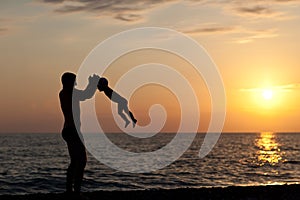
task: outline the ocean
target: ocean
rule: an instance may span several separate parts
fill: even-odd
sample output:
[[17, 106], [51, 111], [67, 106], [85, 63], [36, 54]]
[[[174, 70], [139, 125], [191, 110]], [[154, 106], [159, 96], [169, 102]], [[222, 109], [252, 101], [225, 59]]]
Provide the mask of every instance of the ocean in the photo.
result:
[[[149, 173], [128, 173], [117, 171], [103, 164], [88, 153], [88, 159], [82, 188], [83, 192], [88, 191], [109, 190], [107, 191], [120, 190], [161, 189], [216, 187], [279, 184], [300, 184], [300, 133], [277, 133], [265, 132], [263, 133], [223, 133], [212, 151], [205, 158], [199, 158], [198, 154], [205, 134], [198, 134], [189, 149], [177, 160], [165, 168]], [[0, 195], [9, 194], [56, 193], [64, 192], [65, 184], [66, 169], [69, 163], [67, 148], [60, 134], [0, 134]], [[174, 138], [175, 134], [169, 133], [157, 135], [151, 138], [143, 139], [134, 139], [124, 134], [106, 134], [112, 142], [129, 151], [142, 152], [152, 151], [162, 147]]]

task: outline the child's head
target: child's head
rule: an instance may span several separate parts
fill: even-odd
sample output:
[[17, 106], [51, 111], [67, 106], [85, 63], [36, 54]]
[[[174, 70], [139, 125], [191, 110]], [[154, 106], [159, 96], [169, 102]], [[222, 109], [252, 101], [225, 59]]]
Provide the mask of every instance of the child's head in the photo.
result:
[[97, 87], [99, 91], [104, 91], [104, 90], [108, 85], [108, 80], [106, 78], [102, 77], [101, 77], [98, 82]]
[[76, 75], [74, 73], [68, 72], [66, 72], [62, 75], [61, 80], [61, 81], [63, 85], [63, 87], [68, 88], [73, 88], [75, 84], [76, 79]]

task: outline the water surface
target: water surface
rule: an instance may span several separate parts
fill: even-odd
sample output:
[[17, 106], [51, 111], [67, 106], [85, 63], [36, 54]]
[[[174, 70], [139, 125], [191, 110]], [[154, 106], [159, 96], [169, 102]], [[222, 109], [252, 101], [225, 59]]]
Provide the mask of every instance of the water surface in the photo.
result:
[[[208, 187], [217, 186], [258, 185], [271, 184], [300, 183], [300, 133], [267, 133], [228, 133], [222, 134], [214, 149], [203, 160], [198, 157], [199, 150], [203, 141], [205, 134], [198, 134], [190, 148], [176, 161], [165, 168], [151, 173], [135, 174], [116, 171], [104, 165], [88, 154], [88, 162], [86, 168], [83, 186], [83, 191], [108, 190], [130, 190], [156, 188]], [[63, 192], [65, 183], [65, 174], [69, 161], [66, 145], [59, 134], [0, 134], [0, 194], [17, 194]], [[109, 139], [120, 147], [133, 152], [142, 152], [153, 151], [162, 147], [172, 140], [175, 134], [159, 134], [153, 138], [143, 139], [138, 139], [122, 134], [108, 134]]]

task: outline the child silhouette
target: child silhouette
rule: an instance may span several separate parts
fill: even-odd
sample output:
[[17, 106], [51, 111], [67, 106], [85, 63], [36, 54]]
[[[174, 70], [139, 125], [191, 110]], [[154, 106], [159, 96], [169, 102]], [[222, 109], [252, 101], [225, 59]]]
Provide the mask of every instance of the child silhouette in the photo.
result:
[[108, 85], [108, 81], [106, 78], [102, 77], [103, 78], [100, 78], [97, 86], [99, 91], [101, 92], [104, 91], [105, 95], [114, 102], [118, 104], [118, 113], [125, 122], [125, 129], [130, 123], [130, 122], [127, 118], [123, 112], [124, 111], [131, 119], [133, 123], [133, 127], [135, 127], [137, 121], [134, 117], [131, 111], [129, 111], [128, 106], [128, 101], [123, 97], [111, 89]]

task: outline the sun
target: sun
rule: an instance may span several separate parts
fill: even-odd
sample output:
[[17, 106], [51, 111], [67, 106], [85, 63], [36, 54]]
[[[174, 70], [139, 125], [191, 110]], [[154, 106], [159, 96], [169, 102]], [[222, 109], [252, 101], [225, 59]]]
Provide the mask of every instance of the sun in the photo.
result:
[[271, 100], [273, 97], [273, 91], [270, 89], [265, 89], [262, 91], [262, 95], [265, 100]]

